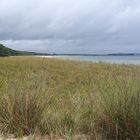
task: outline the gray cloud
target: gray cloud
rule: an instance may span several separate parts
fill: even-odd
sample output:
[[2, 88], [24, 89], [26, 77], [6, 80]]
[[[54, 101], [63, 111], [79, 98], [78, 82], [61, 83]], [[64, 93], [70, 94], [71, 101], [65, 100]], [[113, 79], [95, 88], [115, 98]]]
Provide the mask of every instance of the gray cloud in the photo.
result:
[[139, 30], [140, 28], [140, 1], [138, 0], [85, 0], [40, 0], [26, 0], [22, 1], [16, 0], [1, 0], [0, 3], [1, 6], [0, 11], [0, 41], [9, 47], [20, 50], [35, 51], [39, 52], [60, 53], [100, 53], [123, 52], [140, 52], [140, 42], [139, 38], [140, 34]]

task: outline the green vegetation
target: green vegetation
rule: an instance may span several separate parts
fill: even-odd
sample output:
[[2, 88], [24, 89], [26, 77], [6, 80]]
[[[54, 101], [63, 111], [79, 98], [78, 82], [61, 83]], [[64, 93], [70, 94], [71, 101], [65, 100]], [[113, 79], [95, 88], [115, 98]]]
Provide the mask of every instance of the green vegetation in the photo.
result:
[[31, 52], [17, 51], [11, 49], [4, 46], [5, 45], [0, 44], [0, 56], [4, 57], [5, 56], [10, 56], [23, 55], [35, 55], [35, 53]]
[[17, 57], [8, 58], [0, 58], [0, 129], [2, 134], [14, 134], [17, 136], [27, 135], [36, 133], [44, 135], [50, 135], [62, 137], [68, 140], [73, 140], [75, 135], [84, 135], [93, 140], [101, 140], [104, 136], [104, 139], [127, 140], [125, 139], [140, 140], [140, 67], [131, 65], [116, 65], [100, 63], [85, 62], [53, 59], [49, 58]]

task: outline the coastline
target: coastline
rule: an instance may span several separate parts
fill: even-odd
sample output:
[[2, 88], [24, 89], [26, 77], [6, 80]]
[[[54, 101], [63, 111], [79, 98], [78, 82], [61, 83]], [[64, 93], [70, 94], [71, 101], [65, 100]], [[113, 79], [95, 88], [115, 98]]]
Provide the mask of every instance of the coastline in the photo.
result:
[[72, 60], [85, 61], [98, 63], [102, 62], [101, 63], [118, 64], [134, 65], [140, 65], [140, 55], [139, 55], [132, 56], [134, 55], [126, 56], [128, 55], [124, 56], [126, 55], [122, 56], [124, 55], [120, 56], [116, 55], [111, 56], [113, 55], [97, 56], [81, 56], [77, 55], [79, 56], [73, 55], [75, 56], [69, 55], [47, 55], [49, 56], [45, 55], [47, 56], [36, 56], [34, 57], [50, 58], [54, 58], [68, 60]]

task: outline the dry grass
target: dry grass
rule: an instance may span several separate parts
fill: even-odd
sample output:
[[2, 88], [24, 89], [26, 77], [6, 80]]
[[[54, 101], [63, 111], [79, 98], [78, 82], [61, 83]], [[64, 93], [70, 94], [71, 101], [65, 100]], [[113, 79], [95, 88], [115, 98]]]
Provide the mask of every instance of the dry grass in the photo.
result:
[[66, 139], [72, 139], [73, 135], [81, 134], [89, 135], [91, 140], [98, 140], [102, 137], [106, 138], [107, 140], [112, 138], [117, 140], [134, 139], [140, 139], [140, 67], [131, 65], [115, 65], [99, 63], [85, 62], [42, 58], [22, 57], [11, 57], [7, 58], [0, 58], [0, 128], [2, 133], [10, 133], [20, 136], [32, 134], [36, 133], [61, 136]]

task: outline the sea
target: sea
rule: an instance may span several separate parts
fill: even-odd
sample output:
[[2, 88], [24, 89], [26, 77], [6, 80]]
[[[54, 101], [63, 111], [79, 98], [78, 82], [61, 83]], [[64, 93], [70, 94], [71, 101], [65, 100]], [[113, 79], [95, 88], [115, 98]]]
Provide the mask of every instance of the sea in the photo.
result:
[[49, 55], [51, 56], [41, 56], [44, 57], [58, 58], [60, 59], [75, 60], [87, 61], [98, 62], [102, 62], [114, 64], [129, 64], [140, 65], [140, 55], [98, 55], [100, 56], [96, 55], [98, 56], [94, 55], [51, 55], [53, 56]]

